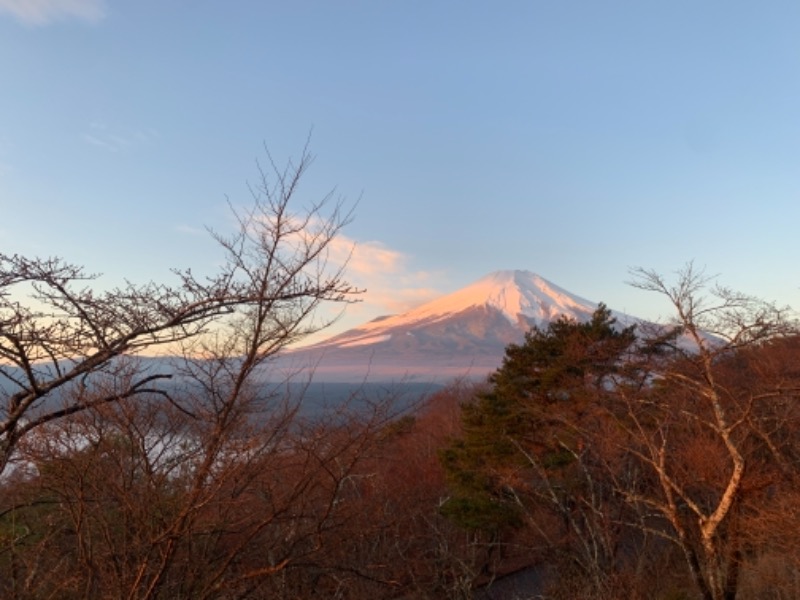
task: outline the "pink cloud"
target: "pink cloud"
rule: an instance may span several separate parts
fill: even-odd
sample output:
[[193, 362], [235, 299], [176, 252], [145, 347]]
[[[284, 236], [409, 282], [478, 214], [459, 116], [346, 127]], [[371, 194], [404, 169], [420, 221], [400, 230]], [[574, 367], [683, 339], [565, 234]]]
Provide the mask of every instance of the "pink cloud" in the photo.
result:
[[90, 22], [100, 21], [106, 14], [105, 0], [0, 0], [0, 12], [8, 13], [25, 24], [41, 26], [58, 19], [71, 17]]

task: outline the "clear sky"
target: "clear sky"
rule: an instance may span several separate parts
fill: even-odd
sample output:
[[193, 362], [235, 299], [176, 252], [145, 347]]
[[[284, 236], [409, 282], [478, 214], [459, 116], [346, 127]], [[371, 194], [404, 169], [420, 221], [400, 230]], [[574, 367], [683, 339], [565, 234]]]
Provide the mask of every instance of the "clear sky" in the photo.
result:
[[335, 187], [339, 194], [359, 203], [346, 237], [357, 244], [350, 279], [369, 290], [364, 303], [348, 311], [340, 329], [382, 314], [399, 312], [500, 269], [529, 269], [578, 295], [648, 319], [666, 313], [656, 298], [626, 285], [629, 267], [642, 266], [670, 273], [692, 259], [732, 287], [783, 304], [800, 305], [800, 2], [699, 1], [245, 0], [0, 0], [0, 248], [7, 253], [58, 255], [105, 275], [103, 282], [169, 280], [169, 267], [208, 267], [218, 254], [203, 231], [205, 224], [224, 231], [229, 222], [225, 199], [244, 204], [265, 143], [279, 160], [297, 154], [313, 127], [312, 150], [317, 158], [301, 192], [310, 201]]

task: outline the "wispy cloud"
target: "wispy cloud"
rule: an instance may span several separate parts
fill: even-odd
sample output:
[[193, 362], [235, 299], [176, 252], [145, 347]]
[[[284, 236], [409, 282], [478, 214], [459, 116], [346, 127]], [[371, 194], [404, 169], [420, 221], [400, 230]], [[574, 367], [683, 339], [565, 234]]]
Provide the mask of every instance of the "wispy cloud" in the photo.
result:
[[10, 14], [18, 20], [28, 25], [42, 26], [56, 20], [67, 18], [75, 18], [93, 23], [102, 20], [106, 14], [106, 0], [0, 0], [0, 13]]
[[[438, 286], [443, 280], [442, 274], [413, 269], [411, 257], [378, 241], [361, 241], [351, 238], [340, 231], [327, 243], [325, 257], [329, 271], [342, 270], [344, 278], [355, 287], [366, 291], [360, 297], [361, 302], [349, 307], [347, 311], [348, 321], [352, 319], [369, 319], [383, 315], [401, 313], [442, 295], [442, 290]], [[303, 227], [297, 222], [296, 247], [301, 249], [318, 236], [325, 237], [326, 221], [313, 218]]]
[[144, 129], [128, 131], [121, 131], [113, 130], [103, 123], [95, 122], [90, 124], [89, 131], [83, 134], [84, 141], [96, 147], [111, 152], [118, 152], [129, 149], [134, 146], [150, 143], [160, 137], [157, 131], [153, 129]]
[[346, 305], [325, 305], [318, 317], [319, 323], [333, 318], [336, 324], [309, 337], [302, 344], [316, 343], [326, 338], [379, 317], [402, 313], [440, 296], [443, 292], [440, 286], [444, 279], [443, 274], [413, 269], [411, 265], [411, 257], [376, 241], [357, 241], [339, 234], [328, 247], [328, 266], [335, 269], [343, 268], [343, 278], [356, 287], [366, 291], [359, 298], [359, 302]]
[[440, 277], [433, 273], [410, 268], [410, 257], [377, 241], [358, 242], [340, 234], [334, 241], [330, 248], [332, 262], [337, 265], [346, 263], [345, 271], [347, 279], [357, 286], [366, 290], [362, 303], [349, 312], [378, 315], [383, 314], [401, 313], [438, 296], [442, 291], [435, 286]]
[[[341, 270], [342, 278], [354, 287], [364, 291], [353, 304], [325, 304], [317, 316], [317, 325], [333, 320], [335, 324], [305, 339], [303, 344], [313, 343], [381, 316], [400, 314], [436, 298], [445, 292], [444, 285], [446, 278], [443, 273], [414, 269], [412, 257], [379, 241], [360, 241], [339, 232], [327, 243], [324, 258], [328, 272], [332, 274]], [[287, 252], [297, 251], [302, 254], [307, 244], [312, 244], [317, 235], [327, 238], [324, 219], [313, 218], [303, 226], [298, 221], [291, 224], [297, 228], [296, 233], [286, 237]], [[177, 229], [186, 234], [195, 232], [195, 228], [182, 224]], [[269, 218], [264, 225], [270, 227]]]

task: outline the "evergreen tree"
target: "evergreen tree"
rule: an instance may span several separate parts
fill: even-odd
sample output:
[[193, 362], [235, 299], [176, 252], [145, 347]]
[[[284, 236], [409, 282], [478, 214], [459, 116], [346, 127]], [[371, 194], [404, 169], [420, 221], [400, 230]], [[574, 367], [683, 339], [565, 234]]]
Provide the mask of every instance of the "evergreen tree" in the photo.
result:
[[489, 388], [462, 407], [463, 436], [453, 442], [441, 455], [452, 493], [442, 511], [465, 528], [494, 533], [523, 524], [533, 513], [548, 510], [566, 523], [571, 518], [568, 513], [585, 486], [585, 465], [578, 464], [586, 452], [586, 430], [602, 424], [603, 398], [612, 392], [615, 378], [623, 373], [625, 356], [636, 340], [634, 326], [623, 328], [618, 326], [609, 309], [601, 304], [587, 322], [579, 322], [562, 317], [543, 328], [535, 327], [526, 334], [524, 343], [508, 347], [501, 367], [489, 377]]

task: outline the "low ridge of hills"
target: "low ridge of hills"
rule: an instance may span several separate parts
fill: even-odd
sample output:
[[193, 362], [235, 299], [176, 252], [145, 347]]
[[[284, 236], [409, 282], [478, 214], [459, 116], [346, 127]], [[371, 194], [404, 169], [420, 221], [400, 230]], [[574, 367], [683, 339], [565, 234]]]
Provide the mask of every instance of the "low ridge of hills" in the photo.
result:
[[[521, 342], [532, 325], [543, 326], [563, 315], [580, 321], [587, 320], [597, 308], [597, 303], [573, 294], [532, 272], [519, 270], [505, 270], [491, 273], [470, 285], [402, 314], [378, 318], [311, 346], [286, 352], [272, 366], [276, 368], [291, 371], [313, 369], [315, 381], [346, 382], [371, 381], [420, 381], [444, 383], [458, 377], [481, 378], [500, 366], [507, 344]], [[623, 313], [613, 312], [622, 325], [639, 321]]]

